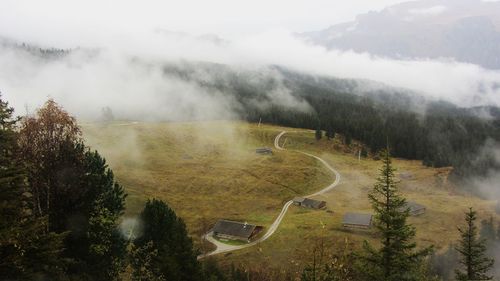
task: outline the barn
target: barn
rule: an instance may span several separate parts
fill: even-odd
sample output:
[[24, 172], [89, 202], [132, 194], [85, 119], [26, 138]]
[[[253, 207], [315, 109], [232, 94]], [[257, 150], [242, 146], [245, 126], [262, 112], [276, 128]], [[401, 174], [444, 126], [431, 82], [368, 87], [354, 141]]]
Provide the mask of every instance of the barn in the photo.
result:
[[215, 225], [213, 229], [213, 233], [215, 237], [223, 239], [236, 240], [250, 242], [263, 228], [262, 226], [258, 226], [246, 223], [239, 222], [221, 219]]
[[297, 197], [293, 199], [294, 206], [295, 205], [300, 206], [308, 208], [317, 209], [322, 209], [326, 207], [326, 202], [307, 198]]
[[423, 205], [416, 203], [417, 202], [408, 201], [405, 206], [404, 209], [409, 209], [409, 214], [412, 216], [417, 216], [425, 213], [426, 209], [427, 208]]
[[370, 228], [372, 224], [372, 220], [373, 216], [371, 214], [353, 213], [346, 213], [343, 218], [342, 222], [342, 226], [348, 228], [353, 228], [368, 229]]

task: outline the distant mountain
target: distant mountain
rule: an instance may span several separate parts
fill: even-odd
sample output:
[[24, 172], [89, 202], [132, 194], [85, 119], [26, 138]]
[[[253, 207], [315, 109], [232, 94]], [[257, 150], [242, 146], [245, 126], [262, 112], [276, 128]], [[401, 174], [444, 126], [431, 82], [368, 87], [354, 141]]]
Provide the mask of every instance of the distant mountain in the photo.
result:
[[366, 52], [376, 55], [398, 59], [431, 58], [451, 58], [457, 61], [476, 64], [492, 69], [500, 69], [500, 2], [473, 0], [422, 0], [393, 5], [379, 12], [371, 12], [360, 15], [352, 22], [335, 25], [323, 30], [298, 34], [307, 41], [332, 49], [351, 50], [358, 52]]

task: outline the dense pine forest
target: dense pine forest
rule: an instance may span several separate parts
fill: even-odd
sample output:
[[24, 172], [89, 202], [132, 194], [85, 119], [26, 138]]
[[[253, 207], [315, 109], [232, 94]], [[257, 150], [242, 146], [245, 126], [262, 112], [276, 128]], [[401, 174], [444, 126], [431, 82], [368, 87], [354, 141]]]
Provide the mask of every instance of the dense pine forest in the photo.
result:
[[[492, 169], [499, 169], [498, 165], [491, 156], [479, 155], [483, 147], [488, 144], [495, 146], [500, 139], [500, 109], [492, 107], [461, 108], [445, 101], [428, 99], [407, 90], [388, 87], [369, 81], [331, 78], [314, 76], [291, 71], [277, 66], [269, 67], [262, 75], [255, 72], [232, 69], [226, 66], [203, 63], [195, 64], [183, 63], [164, 67], [165, 75], [178, 75], [184, 79], [196, 82], [202, 86], [212, 88], [235, 98], [238, 102], [237, 110], [244, 119], [253, 122], [263, 122], [284, 126], [320, 130], [330, 137], [338, 133], [349, 143], [354, 139], [363, 142], [372, 154], [376, 154], [388, 144], [394, 157], [422, 160], [425, 165], [435, 167], [454, 166], [453, 178], [457, 180], [467, 179], [472, 176], [484, 176]], [[273, 104], [266, 92], [288, 91], [293, 97], [310, 105], [310, 110], [301, 110], [296, 107], [277, 104]]]

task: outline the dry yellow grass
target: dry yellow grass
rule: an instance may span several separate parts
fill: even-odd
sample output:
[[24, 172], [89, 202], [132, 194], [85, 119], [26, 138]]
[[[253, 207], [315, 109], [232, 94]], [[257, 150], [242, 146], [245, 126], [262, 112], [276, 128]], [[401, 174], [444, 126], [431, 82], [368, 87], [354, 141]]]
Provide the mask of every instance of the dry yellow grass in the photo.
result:
[[127, 216], [138, 214], [147, 198], [158, 198], [168, 202], [185, 221], [191, 234], [198, 236], [220, 218], [224, 218], [246, 221], [263, 225], [269, 225], [283, 203], [295, 196], [308, 193], [327, 185], [332, 176], [315, 160], [299, 154], [276, 151], [272, 156], [256, 155], [254, 148], [273, 145], [276, 128], [262, 127], [241, 123], [217, 122], [201, 122], [197, 123], [140, 123], [87, 124], [83, 125], [85, 139], [92, 148], [100, 151], [106, 158], [113, 169], [119, 182], [123, 184], [129, 194], [127, 202]]
[[[316, 142], [312, 131], [232, 122], [203, 122], [199, 123], [177, 123], [113, 124], [104, 126], [93, 124], [84, 124], [84, 132], [88, 143], [106, 156], [117, 177], [130, 194], [127, 215], [132, 215], [138, 212], [146, 198], [156, 197], [166, 200], [186, 222], [191, 233], [195, 238], [218, 218], [231, 218], [266, 225], [272, 222], [284, 202], [294, 196], [320, 189], [332, 181], [331, 175], [316, 161], [292, 150], [297, 149], [322, 157], [341, 173], [343, 182], [333, 190], [316, 198], [327, 201], [328, 209], [334, 212], [308, 210], [293, 206], [274, 235], [268, 240], [257, 246], [216, 257], [222, 264], [239, 263], [247, 265], [263, 265], [298, 270], [309, 260], [313, 246], [319, 240], [324, 240], [327, 246], [335, 247], [341, 241], [347, 240], [353, 249], [358, 248], [363, 240], [375, 241], [372, 231], [347, 231], [340, 226], [344, 212], [355, 212], [372, 213], [367, 196], [375, 181], [381, 162], [370, 159], [358, 159], [354, 149], [345, 148], [338, 140]], [[461, 193], [446, 180], [449, 169], [435, 169], [422, 166], [419, 161], [394, 159], [394, 165], [398, 170], [401, 191], [407, 199], [426, 205], [427, 211], [424, 215], [410, 218], [410, 222], [417, 228], [417, 243], [423, 246], [433, 244], [439, 252], [459, 237], [455, 227], [462, 223], [464, 211], [471, 205], [478, 210], [481, 219], [493, 216], [496, 220], [500, 219], [494, 212], [494, 202]], [[272, 145], [275, 136], [283, 129], [289, 131], [282, 140], [289, 151], [277, 152], [272, 156], [257, 156], [254, 152], [255, 147]]]

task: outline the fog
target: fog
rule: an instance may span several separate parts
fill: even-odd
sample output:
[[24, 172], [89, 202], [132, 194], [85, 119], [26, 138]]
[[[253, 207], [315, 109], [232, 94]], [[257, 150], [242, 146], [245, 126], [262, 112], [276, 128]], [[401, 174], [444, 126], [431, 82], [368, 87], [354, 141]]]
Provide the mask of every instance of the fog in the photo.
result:
[[[370, 79], [392, 86], [410, 89], [430, 98], [443, 99], [462, 106], [500, 105], [500, 75], [498, 71], [487, 70], [475, 65], [460, 63], [447, 59], [440, 60], [400, 61], [351, 52], [329, 51], [321, 47], [309, 45], [285, 30], [273, 30], [229, 41], [216, 36], [203, 36], [155, 29], [147, 32], [128, 34], [109, 34], [105, 40], [97, 38], [85, 47], [73, 51], [70, 55], [54, 60], [43, 59], [24, 51], [3, 46], [0, 55], [0, 90], [21, 114], [40, 105], [48, 97], [52, 97], [77, 116], [86, 117], [94, 116], [105, 106], [110, 106], [119, 118], [144, 119], [195, 119], [234, 118], [234, 109], [239, 106], [227, 94], [202, 88], [179, 78], [165, 75], [160, 67], [164, 64], [186, 62], [208, 62], [228, 65], [235, 71], [246, 71], [276, 75], [266, 70], [267, 65], [281, 65], [300, 72], [344, 78]], [[267, 93], [269, 102], [307, 110], [307, 105], [291, 96], [283, 85]], [[211, 80], [216, 73], [197, 73], [197, 75], [206, 75], [205, 79]], [[27, 38], [23, 42], [39, 44]]]
[[492, 140], [488, 140], [485, 144], [481, 149], [474, 161], [480, 161], [485, 159], [489, 159], [491, 161], [490, 168], [485, 167], [486, 171], [485, 172], [486, 176], [480, 177], [475, 177], [470, 179], [471, 183], [477, 188], [477, 192], [482, 196], [491, 200], [498, 200], [500, 203], [500, 188], [499, 190], [500, 175], [498, 171], [498, 167], [500, 167], [500, 145]]
[[[209, 2], [192, 0], [178, 3], [152, 0], [139, 3], [131, 0], [121, 1], [119, 6], [111, 1], [70, 2], [59, 0], [40, 1], [18, 0], [7, 0], [0, 3], [0, 36], [18, 43], [25, 43], [46, 48], [74, 49], [70, 55], [56, 60], [41, 59], [28, 53], [0, 45], [0, 90], [21, 115], [37, 107], [48, 97], [53, 98], [79, 117], [90, 118], [98, 115], [102, 107], [109, 106], [118, 118], [151, 120], [208, 119], [239, 118], [235, 112], [239, 105], [227, 94], [203, 88], [196, 84], [162, 72], [162, 65], [169, 64], [207, 62], [227, 65], [235, 73], [262, 73], [253, 83], [260, 84], [265, 74], [280, 82], [279, 74], [267, 70], [268, 65], [280, 65], [303, 73], [346, 78], [367, 79], [414, 91], [429, 98], [446, 100], [461, 106], [500, 105], [500, 71], [487, 70], [475, 65], [456, 62], [450, 57], [436, 60], [397, 60], [348, 51], [329, 50], [309, 44], [295, 36], [296, 32], [323, 29], [330, 25], [353, 20], [358, 14], [379, 10], [401, 1], [395, 0], [355, 0], [347, 2], [317, 0], [311, 1], [257, 1], [246, 3], [223, 0]], [[304, 111], [311, 110], [304, 101], [293, 98], [285, 86], [279, 85], [267, 93], [267, 102], [259, 105], [280, 104]], [[207, 73], [197, 72], [198, 80], [210, 80], [223, 75], [214, 70]], [[429, 11], [414, 11], [418, 13], [430, 12], [434, 13], [440, 9], [432, 6]]]

